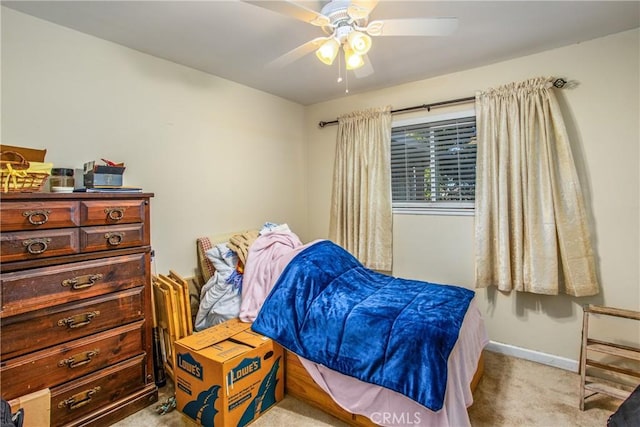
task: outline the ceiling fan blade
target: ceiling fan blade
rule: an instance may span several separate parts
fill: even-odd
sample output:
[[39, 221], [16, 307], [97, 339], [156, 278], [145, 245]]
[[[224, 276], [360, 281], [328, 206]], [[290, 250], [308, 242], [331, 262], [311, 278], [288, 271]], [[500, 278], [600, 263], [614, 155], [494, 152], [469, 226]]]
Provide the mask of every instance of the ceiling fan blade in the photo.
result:
[[369, 35], [374, 36], [444, 36], [452, 34], [458, 27], [458, 18], [408, 18], [406, 19], [392, 19], [371, 21], [367, 26], [366, 30]]
[[315, 11], [295, 2], [286, 0], [282, 1], [255, 1], [243, 0], [247, 3], [285, 15], [313, 25], [320, 26], [320, 27], [330, 25], [330, 19], [327, 17]]
[[350, 17], [355, 20], [362, 19], [368, 17], [372, 10], [377, 6], [378, 0], [352, 0], [348, 7], [347, 12]]
[[318, 37], [295, 48], [272, 61], [267, 64], [266, 67], [271, 68], [281, 68], [298, 60], [317, 49], [326, 41], [332, 37]]
[[363, 66], [354, 70], [354, 74], [356, 78], [363, 78], [373, 74], [374, 70], [368, 55], [364, 55], [363, 58], [364, 62]]

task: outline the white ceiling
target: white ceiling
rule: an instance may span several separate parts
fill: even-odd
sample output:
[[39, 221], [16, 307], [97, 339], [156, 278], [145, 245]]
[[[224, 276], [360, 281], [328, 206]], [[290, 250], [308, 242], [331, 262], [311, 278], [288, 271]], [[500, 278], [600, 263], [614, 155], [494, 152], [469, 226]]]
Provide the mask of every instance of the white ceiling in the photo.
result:
[[[306, 105], [345, 96], [345, 82], [337, 84], [338, 70], [337, 61], [331, 66], [323, 65], [312, 53], [289, 65], [279, 69], [264, 68], [267, 63], [311, 39], [325, 35], [320, 28], [245, 2], [230, 1], [2, 1], [3, 5], [30, 15], [255, 88]], [[348, 82], [351, 94], [427, 78], [506, 60], [635, 28], [640, 27], [640, 1], [380, 1], [371, 15], [370, 19], [425, 17], [457, 17], [460, 25], [454, 34], [446, 37], [375, 37], [369, 56], [375, 72], [368, 77], [357, 79], [349, 71]], [[324, 1], [301, 1], [306, 7], [320, 11]]]

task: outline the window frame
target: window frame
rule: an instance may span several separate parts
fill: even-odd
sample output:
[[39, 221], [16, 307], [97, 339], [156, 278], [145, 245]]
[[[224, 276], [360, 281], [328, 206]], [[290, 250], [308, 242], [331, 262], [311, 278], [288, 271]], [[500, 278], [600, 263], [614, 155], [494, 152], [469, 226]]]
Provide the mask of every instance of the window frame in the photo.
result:
[[[428, 203], [420, 202], [392, 202], [392, 214], [415, 215], [438, 215], [461, 216], [473, 216], [475, 213], [475, 202], [458, 202], [453, 207], [451, 203], [444, 203], [432, 202]], [[422, 124], [455, 119], [472, 116], [476, 117], [476, 113], [475, 108], [461, 110], [433, 115], [428, 114], [400, 120], [392, 120], [392, 128]]]

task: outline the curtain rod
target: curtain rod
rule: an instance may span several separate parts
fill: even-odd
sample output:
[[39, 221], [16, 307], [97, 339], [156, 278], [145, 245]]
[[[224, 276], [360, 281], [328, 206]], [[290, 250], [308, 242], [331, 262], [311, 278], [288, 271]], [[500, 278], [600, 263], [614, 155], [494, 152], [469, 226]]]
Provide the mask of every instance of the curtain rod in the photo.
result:
[[[403, 113], [426, 109], [428, 112], [432, 108], [445, 106], [468, 102], [475, 101], [475, 96], [469, 97], [455, 99], [451, 100], [443, 101], [404, 108], [395, 110], [391, 110], [391, 114]], [[564, 78], [559, 78], [553, 81], [553, 86], [559, 88], [564, 87], [567, 82]], [[338, 119], [331, 121], [321, 121], [317, 124], [320, 128], [324, 128], [325, 126], [338, 124]]]

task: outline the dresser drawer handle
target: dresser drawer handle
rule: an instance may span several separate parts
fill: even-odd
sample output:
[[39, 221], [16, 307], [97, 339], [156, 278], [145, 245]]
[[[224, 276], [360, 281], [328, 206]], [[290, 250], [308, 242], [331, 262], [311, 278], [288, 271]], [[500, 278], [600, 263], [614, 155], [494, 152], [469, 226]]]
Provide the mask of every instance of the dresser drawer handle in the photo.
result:
[[[82, 366], [87, 364], [91, 362], [92, 358], [93, 358], [99, 354], [99, 348], [94, 350], [88, 351], [81, 353], [75, 355], [67, 359], [63, 359], [58, 362], [58, 366], [61, 367], [67, 366], [69, 368], [74, 368]], [[75, 360], [79, 359], [79, 361]]]
[[67, 407], [67, 409], [72, 410], [79, 408], [89, 403], [94, 395], [101, 390], [101, 386], [97, 386], [92, 389], [86, 390], [75, 395], [65, 400], [58, 403], [58, 408], [62, 408]]
[[49, 218], [50, 210], [34, 210], [32, 211], [27, 211], [23, 212], [23, 216], [27, 217], [30, 224], [35, 225], [41, 225], [47, 222]]
[[103, 278], [103, 274], [97, 273], [99, 274], [91, 274], [82, 276], [78, 276], [71, 279], [66, 279], [62, 281], [61, 286], [71, 286], [72, 290], [77, 290], [81, 289], [88, 288], [94, 285], [95, 283]]
[[36, 239], [31, 239], [23, 241], [23, 246], [27, 247], [27, 251], [31, 254], [35, 255], [40, 254], [46, 251], [51, 240], [50, 238], [34, 238]]
[[110, 233], [104, 233], [106, 234], [104, 236], [110, 246], [116, 246], [122, 243], [124, 237], [124, 233], [118, 232], [112, 232]]
[[123, 219], [124, 215], [125, 208], [119, 207], [116, 207], [112, 208], [105, 208], [105, 213], [107, 214], [107, 218], [113, 221], [118, 221], [122, 219]]
[[67, 328], [72, 329], [84, 326], [90, 324], [91, 320], [101, 313], [98, 311], [92, 311], [94, 312], [89, 312], [73, 316], [63, 319], [58, 320], [57, 324], [62, 327], [66, 326]]

